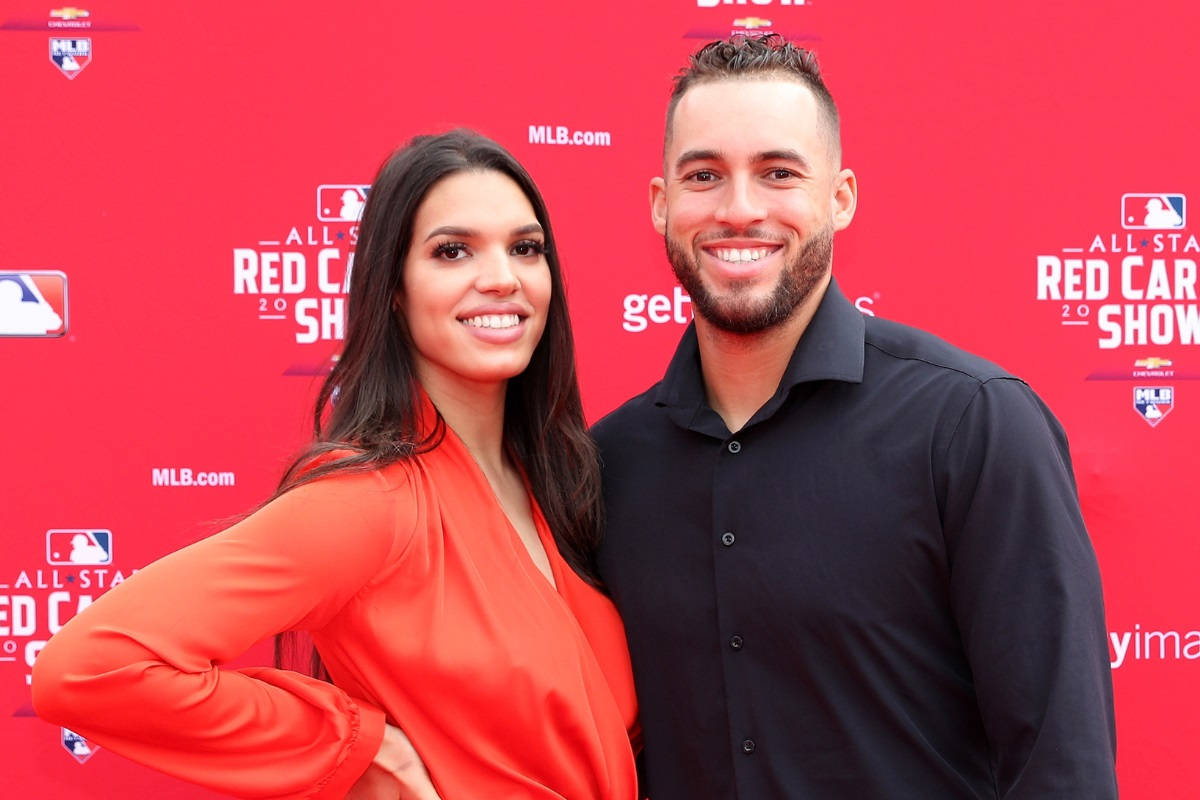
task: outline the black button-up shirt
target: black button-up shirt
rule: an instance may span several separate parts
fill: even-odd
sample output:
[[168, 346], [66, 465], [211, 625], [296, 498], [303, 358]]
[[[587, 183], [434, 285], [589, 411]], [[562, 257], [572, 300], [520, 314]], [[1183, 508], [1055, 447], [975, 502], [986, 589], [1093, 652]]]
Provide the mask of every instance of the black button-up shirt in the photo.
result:
[[1021, 380], [928, 334], [858, 313], [833, 283], [799, 343], [775, 395], [734, 435], [706, 403], [695, 331], [689, 327], [662, 381], [597, 423], [609, 522], [598, 564], [627, 626], [643, 723], [649, 795], [654, 800], [809, 798], [828, 800], [979, 798], [1115, 798], [1111, 679], [1097, 563], [1080, 515], [1065, 436], [1050, 412]]

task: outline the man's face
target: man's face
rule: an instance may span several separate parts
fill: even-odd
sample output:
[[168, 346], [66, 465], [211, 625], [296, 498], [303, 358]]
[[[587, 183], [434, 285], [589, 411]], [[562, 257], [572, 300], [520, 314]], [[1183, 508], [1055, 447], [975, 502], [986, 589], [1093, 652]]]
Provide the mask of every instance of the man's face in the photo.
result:
[[721, 80], [692, 87], [677, 104], [662, 177], [652, 180], [650, 190], [652, 216], [656, 229], [665, 236], [668, 255], [677, 278], [690, 294], [698, 314], [718, 328], [739, 334], [765, 331], [787, 320], [830, 272], [833, 233], [849, 225], [857, 201], [854, 173], [838, 169], [836, 153], [814, 96], [802, 83], [785, 79]]

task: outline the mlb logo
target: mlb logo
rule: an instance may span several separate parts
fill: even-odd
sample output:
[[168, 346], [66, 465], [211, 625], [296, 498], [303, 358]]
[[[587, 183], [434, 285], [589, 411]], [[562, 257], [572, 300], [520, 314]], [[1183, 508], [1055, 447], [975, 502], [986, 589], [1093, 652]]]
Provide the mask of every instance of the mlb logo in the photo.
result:
[[330, 222], [355, 222], [359, 221], [370, 185], [352, 184], [324, 184], [317, 187], [317, 216], [319, 220]]
[[52, 565], [105, 565], [112, 563], [112, 535], [110, 530], [90, 529], [52, 529], [47, 531], [47, 562]]
[[67, 332], [67, 279], [65, 274], [59, 271], [0, 271], [0, 336], [39, 337], [61, 337]]
[[1186, 224], [1186, 199], [1183, 194], [1161, 193], [1127, 193], [1122, 196], [1122, 227], [1126, 229], [1149, 230], [1182, 229]]
[[49, 43], [51, 60], [60, 71], [69, 79], [74, 79], [89, 64], [92, 57], [92, 46], [90, 38], [50, 38]]
[[100, 748], [82, 736], [64, 727], [61, 730], [61, 743], [64, 749], [80, 763], [85, 763]]
[[1173, 387], [1165, 386], [1157, 386], [1153, 387], [1134, 387], [1134, 409], [1152, 427], [1156, 426], [1169, 414], [1173, 407]]

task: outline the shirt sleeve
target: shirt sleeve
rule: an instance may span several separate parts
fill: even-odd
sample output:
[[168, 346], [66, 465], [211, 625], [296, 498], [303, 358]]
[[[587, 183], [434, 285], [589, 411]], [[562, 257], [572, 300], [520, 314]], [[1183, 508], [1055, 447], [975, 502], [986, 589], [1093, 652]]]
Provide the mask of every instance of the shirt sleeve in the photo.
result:
[[941, 475], [947, 487], [943, 525], [950, 559], [953, 609], [968, 657], [989, 744], [999, 797], [1011, 800], [1038, 798], [1103, 800], [1118, 797], [1115, 776], [1115, 730], [1110, 669], [1099, 569], [1080, 511], [1065, 433], [1046, 407], [1022, 381], [1005, 378], [986, 381], [970, 401], [949, 444]]
[[341, 798], [368, 767], [383, 738], [384, 713], [328, 683], [293, 672], [268, 668], [224, 669], [219, 666], [280, 630], [319, 630], [405, 546], [412, 536], [415, 498], [409, 485], [388, 485], [380, 472], [326, 478], [291, 490], [232, 527], [151, 564], [106, 593], [53, 636], [34, 663], [33, 700], [39, 716], [80, 733], [114, 751], [176, 777], [234, 795], [257, 798]]

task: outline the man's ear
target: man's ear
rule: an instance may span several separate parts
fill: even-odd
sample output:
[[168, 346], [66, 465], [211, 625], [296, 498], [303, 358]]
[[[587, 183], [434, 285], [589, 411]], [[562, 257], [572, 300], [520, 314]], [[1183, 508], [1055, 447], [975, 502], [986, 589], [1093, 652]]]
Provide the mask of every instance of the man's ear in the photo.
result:
[[649, 194], [651, 217], [652, 223], [658, 233], [662, 235], [666, 234], [666, 191], [664, 177], [655, 177], [649, 183]]
[[842, 169], [835, 178], [832, 199], [832, 218], [834, 230], [839, 231], [848, 227], [854, 215], [857, 204], [857, 181], [853, 171], [849, 169]]

